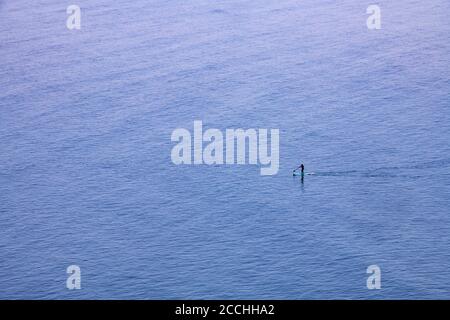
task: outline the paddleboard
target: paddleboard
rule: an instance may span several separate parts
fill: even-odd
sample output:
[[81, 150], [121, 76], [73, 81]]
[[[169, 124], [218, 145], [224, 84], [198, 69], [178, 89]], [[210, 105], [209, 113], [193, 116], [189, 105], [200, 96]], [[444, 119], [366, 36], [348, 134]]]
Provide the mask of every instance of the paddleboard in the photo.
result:
[[316, 174], [314, 172], [308, 173], [294, 172], [293, 171], [293, 175], [296, 176], [312, 175]]

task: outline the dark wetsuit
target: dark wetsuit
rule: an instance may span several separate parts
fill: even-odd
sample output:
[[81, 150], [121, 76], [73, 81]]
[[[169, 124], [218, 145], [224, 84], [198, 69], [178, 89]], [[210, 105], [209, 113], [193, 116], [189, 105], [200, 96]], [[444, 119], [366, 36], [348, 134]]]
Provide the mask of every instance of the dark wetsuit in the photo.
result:
[[300, 167], [302, 175], [304, 172], [304, 167], [303, 163]]

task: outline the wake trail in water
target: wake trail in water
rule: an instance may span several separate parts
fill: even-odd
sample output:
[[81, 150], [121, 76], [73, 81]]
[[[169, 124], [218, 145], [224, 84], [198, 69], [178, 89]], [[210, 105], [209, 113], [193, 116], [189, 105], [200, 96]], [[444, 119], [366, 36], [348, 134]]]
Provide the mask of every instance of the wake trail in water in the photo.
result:
[[[433, 176], [445, 176], [450, 175], [450, 172], [439, 173], [433, 172], [437, 169], [450, 169], [450, 159], [439, 159], [441, 160], [436, 160], [408, 166], [389, 166], [366, 170], [329, 171], [320, 171], [307, 173], [305, 175], [331, 177], [356, 177], [379, 178], [421, 178]], [[412, 174], [410, 170], [420, 170], [420, 174]]]

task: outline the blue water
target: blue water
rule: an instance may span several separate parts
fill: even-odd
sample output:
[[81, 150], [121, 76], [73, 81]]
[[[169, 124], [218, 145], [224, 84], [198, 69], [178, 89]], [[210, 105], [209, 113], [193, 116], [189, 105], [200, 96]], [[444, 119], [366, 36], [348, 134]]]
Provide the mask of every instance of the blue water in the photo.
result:
[[[449, 1], [443, 0], [376, 1], [382, 10], [382, 30], [367, 30], [367, 3], [359, 1], [290, 0], [243, 1], [144, 1], [76, 0], [82, 9], [81, 31], [66, 29], [66, 4], [56, 0], [0, 1], [0, 298], [61, 299], [221, 299], [309, 299], [450, 298], [450, 41]], [[280, 172], [274, 176], [261, 176], [257, 166], [175, 166], [170, 159], [172, 130], [179, 128], [193, 129], [193, 120], [202, 120], [205, 128], [280, 128]], [[81, 290], [66, 290], [66, 268], [73, 263], [81, 267]], [[366, 268], [374, 263], [382, 269], [381, 290], [366, 289]], [[302, 162], [313, 176], [292, 177], [292, 169]]]

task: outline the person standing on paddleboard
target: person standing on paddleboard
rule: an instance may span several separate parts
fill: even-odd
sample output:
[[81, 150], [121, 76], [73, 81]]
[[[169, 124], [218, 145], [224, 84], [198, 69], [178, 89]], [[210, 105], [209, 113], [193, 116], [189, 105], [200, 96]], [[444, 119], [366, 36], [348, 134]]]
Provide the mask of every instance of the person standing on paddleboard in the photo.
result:
[[301, 173], [303, 176], [304, 172], [304, 164], [301, 164], [299, 167], [294, 170], [294, 172], [299, 169], [301, 169]]

